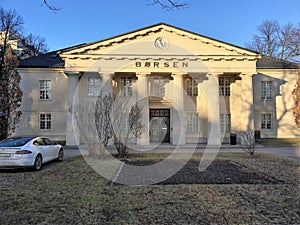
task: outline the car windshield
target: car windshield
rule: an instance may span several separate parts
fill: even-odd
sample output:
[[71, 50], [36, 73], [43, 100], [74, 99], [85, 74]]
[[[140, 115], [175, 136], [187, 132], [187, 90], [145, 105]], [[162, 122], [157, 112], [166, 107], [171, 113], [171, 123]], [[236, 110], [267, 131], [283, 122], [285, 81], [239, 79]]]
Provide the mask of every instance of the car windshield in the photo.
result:
[[24, 145], [29, 142], [29, 141], [33, 139], [32, 138], [26, 137], [22, 138], [9, 138], [4, 140], [0, 142], [0, 147], [20, 147]]

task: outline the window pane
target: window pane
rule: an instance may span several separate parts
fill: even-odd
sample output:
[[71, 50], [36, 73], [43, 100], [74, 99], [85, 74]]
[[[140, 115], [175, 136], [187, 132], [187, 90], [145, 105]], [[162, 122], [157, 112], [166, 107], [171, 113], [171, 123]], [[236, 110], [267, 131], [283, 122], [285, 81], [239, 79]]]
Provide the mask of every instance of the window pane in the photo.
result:
[[191, 134], [194, 133], [198, 133], [199, 131], [199, 121], [198, 114], [196, 113], [187, 113], [186, 116], [186, 132]]
[[266, 130], [272, 130], [272, 114], [262, 114], [261, 117], [261, 129]]
[[100, 96], [101, 84], [100, 78], [88, 78], [88, 96]]
[[270, 100], [272, 97], [272, 81], [261, 81], [261, 99], [263, 99]]
[[41, 80], [40, 83], [40, 99], [43, 100], [50, 100], [51, 98], [51, 81], [49, 80]]
[[198, 96], [198, 88], [197, 84], [198, 86], [197, 82], [196, 82], [191, 78], [187, 78], [186, 81], [187, 95], [190, 96]]
[[232, 81], [232, 78], [230, 77], [219, 77], [219, 95], [222, 96], [230, 96], [230, 85]]
[[123, 95], [127, 96], [131, 96], [132, 94], [132, 77], [128, 76], [129, 77], [122, 77], [120, 78], [120, 82], [121, 90], [120, 90]]
[[43, 130], [50, 130], [51, 128], [51, 114], [40, 114], [40, 129]]

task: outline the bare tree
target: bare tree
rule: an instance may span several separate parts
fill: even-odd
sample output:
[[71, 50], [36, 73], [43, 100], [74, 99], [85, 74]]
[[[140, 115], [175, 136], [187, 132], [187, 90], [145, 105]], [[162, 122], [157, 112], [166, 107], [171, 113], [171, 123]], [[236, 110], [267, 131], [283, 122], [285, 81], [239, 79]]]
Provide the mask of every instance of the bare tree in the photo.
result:
[[298, 74], [297, 83], [296, 81], [296, 86], [292, 93], [294, 102], [292, 110], [293, 110], [293, 114], [295, 118], [295, 122], [298, 128], [300, 128], [300, 71]]
[[159, 5], [162, 9], [169, 10], [179, 9], [183, 9], [188, 7], [188, 4], [185, 2], [181, 2], [170, 0], [150, 0], [150, 5]]
[[4, 60], [2, 68], [2, 78], [0, 81], [0, 136], [0, 140], [5, 138], [10, 135], [15, 131], [16, 125], [20, 120], [21, 112], [17, 109], [20, 107], [20, 103], [22, 99], [22, 92], [19, 86], [20, 81], [20, 77], [16, 69], [18, 62], [17, 56], [13, 53], [11, 47], [7, 46], [5, 51]]
[[45, 38], [31, 34], [29, 34], [29, 35], [23, 38], [20, 38], [20, 42], [22, 43], [22, 49], [18, 55], [21, 58], [26, 58], [39, 55], [47, 52], [48, 50], [48, 48], [45, 42]]
[[253, 156], [255, 152], [256, 148], [255, 147], [256, 142], [255, 137], [255, 133], [253, 129], [252, 129], [248, 126], [246, 131], [242, 131], [238, 132], [241, 138], [241, 143], [243, 150], [250, 154], [250, 156]]
[[[26, 57], [33, 56], [46, 49], [45, 40], [36, 36], [30, 35], [24, 38], [23, 31], [24, 20], [17, 14], [15, 10], [9, 10], [7, 11], [0, 7], [0, 88], [0, 103], [1, 101], [0, 110], [0, 138], [2, 139], [13, 133], [16, 125], [19, 121], [21, 113], [18, 109], [22, 98], [22, 92], [19, 86], [20, 81], [20, 77], [16, 69], [18, 65], [18, 58], [21, 54], [18, 43], [23, 43], [22, 51], [26, 51]], [[23, 57], [25, 57], [25, 53], [23, 53]]]
[[262, 24], [258, 26], [258, 34], [253, 36], [252, 41], [248, 43], [246, 43], [246, 47], [255, 51], [257, 51], [268, 57], [274, 57], [282, 60], [286, 60], [294, 62], [299, 62], [300, 58], [300, 24], [299, 27], [295, 27], [293, 24], [289, 23], [285, 25], [281, 26], [277, 20], [265, 20]]
[[136, 144], [137, 139], [141, 136], [143, 128], [141, 119], [142, 115], [142, 108], [135, 101], [134, 97], [123, 95], [118, 95], [114, 100], [112, 107], [111, 115], [111, 119], [113, 131], [113, 135], [114, 143], [120, 157], [125, 158], [128, 154], [128, 146], [131, 144]]
[[[183, 9], [188, 7], [188, 4], [185, 2], [180, 2], [172, 0], [147, 0], [149, 5], [159, 5], [162, 9], [169, 10], [179, 9]], [[50, 4], [48, 0], [42, 0], [42, 7], [44, 4], [47, 8], [55, 13], [59, 11], [61, 9], [57, 7], [51, 4]]]

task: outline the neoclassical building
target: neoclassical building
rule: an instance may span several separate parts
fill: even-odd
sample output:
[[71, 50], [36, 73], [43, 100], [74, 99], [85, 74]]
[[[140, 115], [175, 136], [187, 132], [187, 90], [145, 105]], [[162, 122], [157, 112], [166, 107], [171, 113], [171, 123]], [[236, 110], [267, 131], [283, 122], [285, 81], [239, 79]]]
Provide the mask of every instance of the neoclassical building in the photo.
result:
[[[293, 103], [292, 92], [295, 86], [298, 70], [297, 65], [265, 57], [256, 52], [166, 24], [161, 23], [106, 39], [56, 51], [21, 61], [19, 69], [23, 98], [21, 107], [22, 115], [21, 120], [16, 131], [16, 135], [45, 135], [57, 140], [66, 140], [67, 145], [75, 145], [82, 141], [82, 130], [74, 127], [74, 112], [76, 108], [73, 102], [89, 103], [106, 94], [127, 96], [143, 103], [142, 121], [144, 129], [137, 143], [141, 145], [164, 142], [176, 145], [185, 145], [191, 143], [205, 143], [216, 144], [229, 141], [229, 135], [250, 129], [255, 130], [256, 135], [265, 138], [281, 138], [300, 137], [300, 130], [296, 128], [291, 110]], [[81, 117], [75, 120], [88, 120], [89, 114], [85, 113], [87, 118]]]

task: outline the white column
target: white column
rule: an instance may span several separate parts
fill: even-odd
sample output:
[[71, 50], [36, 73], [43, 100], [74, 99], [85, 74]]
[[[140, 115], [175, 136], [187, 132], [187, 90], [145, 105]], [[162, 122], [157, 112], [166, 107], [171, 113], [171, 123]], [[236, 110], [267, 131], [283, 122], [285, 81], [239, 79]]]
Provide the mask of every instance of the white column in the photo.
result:
[[78, 86], [79, 80], [79, 73], [69, 73], [67, 74], [68, 78], [68, 91], [67, 114], [66, 141], [66, 145], [71, 146], [76, 146], [77, 144], [76, 140], [80, 141], [80, 133], [76, 123], [75, 118], [73, 121], [75, 110], [73, 107], [74, 105], [74, 99], [75, 101], [77, 97], [78, 99], [78, 94], [76, 90]]
[[106, 95], [110, 94], [111, 96], [113, 95], [112, 78], [114, 74], [115, 73], [104, 73], [100, 74], [102, 75], [102, 85], [101, 90], [103, 98]]
[[242, 79], [242, 89], [241, 93], [242, 101], [242, 106], [241, 125], [241, 129], [244, 131], [246, 131], [248, 127], [253, 130], [254, 128], [254, 118], [253, 99], [253, 86], [252, 82], [253, 76], [255, 74], [243, 74], [241, 75]]
[[143, 128], [142, 133], [140, 137], [137, 141], [138, 146], [139, 145], [148, 145], [150, 144], [149, 133], [149, 98], [148, 100], [149, 95], [148, 78], [147, 74], [141, 73], [137, 73], [138, 80], [137, 81], [137, 94], [138, 98], [137, 100], [139, 105], [142, 109], [142, 117], [141, 119], [143, 124]]
[[220, 127], [220, 102], [219, 91], [218, 74], [209, 74], [209, 79], [204, 81], [202, 85], [203, 90], [206, 96], [208, 104], [208, 133], [207, 131], [208, 138], [208, 145], [213, 146], [217, 146], [221, 144]]
[[174, 77], [173, 84], [173, 103], [175, 107], [173, 115], [172, 124], [173, 134], [173, 138], [172, 143], [175, 145], [184, 145], [186, 144], [185, 131], [185, 117], [184, 100], [184, 96], [185, 92], [183, 88], [183, 74], [173, 74], [173, 79]]

